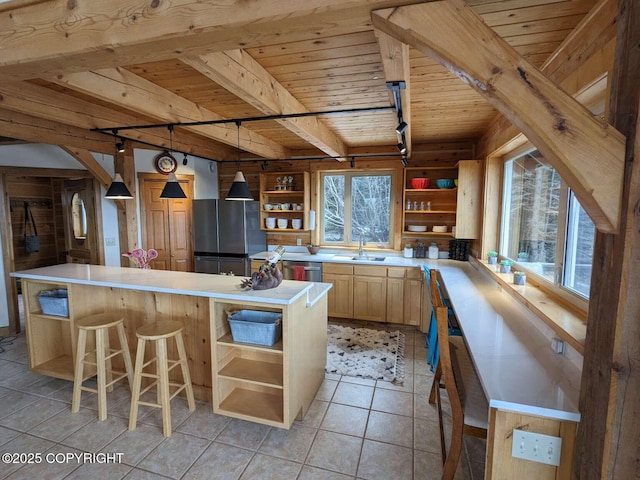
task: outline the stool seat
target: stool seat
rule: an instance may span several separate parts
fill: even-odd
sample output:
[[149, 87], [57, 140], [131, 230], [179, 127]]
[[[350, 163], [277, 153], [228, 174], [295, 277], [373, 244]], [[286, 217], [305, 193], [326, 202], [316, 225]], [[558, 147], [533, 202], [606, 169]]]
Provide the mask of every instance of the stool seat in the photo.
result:
[[[123, 323], [125, 318], [118, 312], [104, 312], [82, 317], [74, 322], [78, 330], [78, 338], [74, 372], [74, 381], [71, 412], [78, 413], [80, 405], [81, 391], [88, 391], [98, 394], [98, 418], [102, 421], [107, 418], [107, 410], [106, 391], [113, 391], [113, 384], [127, 376], [130, 389], [133, 383], [133, 368]], [[94, 367], [97, 380], [97, 388], [88, 387], [83, 385], [85, 374], [85, 364]], [[109, 328], [116, 328], [121, 349], [115, 350], [111, 349], [109, 345]], [[125, 368], [125, 372], [113, 371], [111, 361], [116, 355], [122, 355]], [[90, 352], [86, 353], [88, 332], [93, 332], [95, 336], [95, 350]], [[118, 375], [114, 380], [114, 373]], [[90, 370], [89, 377], [93, 371]]]
[[183, 331], [183, 325], [181, 322], [172, 320], [162, 320], [157, 322], [141, 326], [136, 331], [136, 337], [148, 340], [157, 340], [161, 338], [169, 338]]
[[[129, 431], [136, 428], [138, 408], [142, 405], [160, 408], [162, 412], [163, 432], [164, 436], [170, 436], [172, 427], [171, 423], [170, 402], [177, 394], [184, 390], [186, 394], [189, 410], [194, 412], [195, 408], [193, 392], [182, 335], [183, 325], [181, 321], [167, 320], [161, 320], [154, 323], [146, 324], [136, 329], [136, 335], [138, 339], [129, 422]], [[178, 354], [178, 360], [169, 359], [167, 353], [167, 342], [169, 338], [174, 338]], [[182, 376], [182, 383], [169, 382], [169, 372], [176, 366], [181, 366]], [[155, 356], [145, 362], [145, 345], [147, 341], [155, 342]], [[156, 388], [156, 402], [142, 401], [140, 396], [155, 386]], [[155, 373], [145, 372], [144, 369], [155, 362]], [[152, 380], [141, 390], [143, 376]], [[169, 391], [172, 386], [174, 391]]]

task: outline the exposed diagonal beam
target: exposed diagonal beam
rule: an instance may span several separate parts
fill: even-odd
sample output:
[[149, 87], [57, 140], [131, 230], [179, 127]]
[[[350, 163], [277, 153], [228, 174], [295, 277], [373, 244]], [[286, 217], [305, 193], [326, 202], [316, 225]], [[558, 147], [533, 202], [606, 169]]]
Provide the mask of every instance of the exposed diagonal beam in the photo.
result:
[[[267, 115], [274, 115], [310, 112], [264, 68], [244, 50], [212, 53], [195, 58], [182, 58], [183, 61], [257, 109]], [[321, 119], [314, 117], [279, 119], [279, 123], [327, 154], [333, 156], [346, 156], [348, 152], [347, 146], [326, 125]]]
[[567, 94], [521, 56], [481, 20], [463, 0], [447, 0], [377, 11], [372, 14], [373, 24], [378, 28], [421, 51], [443, 65], [474, 88], [529, 138], [556, 169], [572, 189], [598, 229], [603, 232], [616, 233], [619, 226], [625, 146], [625, 138], [616, 130], [595, 119], [588, 110]]
[[[49, 80], [61, 85], [128, 109], [136, 110], [146, 115], [160, 119], [164, 122], [173, 123], [214, 120], [222, 120], [220, 116], [182, 97], [122, 68], [114, 68], [92, 72], [61, 75]], [[289, 151], [277, 143], [244, 127], [240, 132], [241, 149], [268, 158], [281, 158], [290, 156]], [[232, 146], [237, 145], [237, 132], [234, 124], [218, 124], [214, 125], [193, 126], [181, 128]]]
[[105, 169], [95, 159], [89, 150], [79, 148], [60, 145], [59, 147], [64, 151], [70, 155], [80, 163], [107, 189], [110, 185], [111, 181], [111, 177]]
[[[185, 0], [134, 2], [130, 0], [112, 0], [99, 2], [95, 1], [51, 1], [18, 7], [0, 16], [0, 79], [25, 79], [49, 76], [65, 72], [75, 72], [175, 58], [177, 53], [193, 55], [282, 42], [285, 37], [289, 41], [308, 39], [310, 34], [327, 36], [370, 30], [369, 10], [389, 6], [389, 0], [316, 0], [294, 1], [269, 0], [253, 1]], [[413, 0], [401, 0], [402, 4]]]
[[408, 150], [407, 156], [411, 156], [412, 141], [411, 140], [411, 109], [410, 76], [409, 47], [410, 46], [379, 30], [374, 30], [379, 44], [386, 82], [390, 82], [404, 80], [406, 85], [405, 89], [400, 90], [400, 94], [403, 118], [409, 126], [405, 132], [406, 145]]
[[[123, 112], [109, 109], [103, 106], [37, 85], [27, 82], [0, 82], [0, 108], [31, 115], [63, 124], [87, 129], [103, 127], [107, 125], [129, 125], [141, 123], [140, 118]], [[177, 150], [204, 157], [223, 160], [236, 158], [235, 149], [231, 149], [209, 141], [195, 134], [174, 135], [173, 146]], [[166, 131], [160, 131], [153, 129], [129, 130], [123, 133], [127, 138], [169, 148], [169, 139]], [[109, 153], [113, 153], [114, 140], [110, 140], [112, 147]]]

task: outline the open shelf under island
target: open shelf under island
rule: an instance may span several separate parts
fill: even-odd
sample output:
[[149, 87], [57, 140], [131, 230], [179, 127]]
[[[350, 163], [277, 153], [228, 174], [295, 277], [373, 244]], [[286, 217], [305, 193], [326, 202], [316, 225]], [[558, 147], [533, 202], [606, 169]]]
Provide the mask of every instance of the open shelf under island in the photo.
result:
[[[129, 348], [133, 350], [137, 345], [135, 331], [143, 324], [165, 319], [180, 320], [184, 325], [183, 333], [195, 397], [213, 403], [213, 412], [282, 428], [289, 428], [295, 419], [303, 417], [324, 377], [327, 328], [327, 294], [331, 284], [290, 281], [284, 280], [276, 289], [257, 291], [240, 289], [240, 277], [74, 264], [64, 264], [11, 273], [13, 277], [21, 278], [24, 296], [26, 329], [31, 371], [72, 381], [77, 335], [76, 321], [87, 315], [108, 311], [122, 312]], [[271, 347], [234, 342], [227, 318], [229, 311], [248, 309], [280, 313], [282, 317], [282, 338]], [[54, 289], [67, 289], [69, 316], [44, 315], [37, 298], [40, 292]]]

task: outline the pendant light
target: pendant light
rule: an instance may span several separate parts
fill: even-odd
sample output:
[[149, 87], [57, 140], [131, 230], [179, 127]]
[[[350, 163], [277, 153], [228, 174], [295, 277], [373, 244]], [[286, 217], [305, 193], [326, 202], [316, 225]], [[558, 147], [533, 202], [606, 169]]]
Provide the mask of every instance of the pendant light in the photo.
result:
[[[180, 186], [174, 172], [171, 172], [168, 177], [167, 181], [160, 195], [160, 199], [170, 199], [187, 198], [186, 195]], [[173, 125], [168, 125], [168, 128], [170, 136], [170, 150], [173, 155], [172, 140]]]
[[[132, 199], [133, 197], [123, 180], [120, 173], [116, 173], [106, 193], [105, 198], [110, 199]], [[115, 153], [114, 156], [114, 161], [119, 151], [119, 147], [117, 141], [117, 137], [115, 137], [116, 143]]]
[[225, 199], [227, 200], [242, 201], [254, 201], [243, 174], [240, 170], [240, 130], [241, 122], [236, 120], [237, 132], [237, 164], [238, 168], [231, 187]]

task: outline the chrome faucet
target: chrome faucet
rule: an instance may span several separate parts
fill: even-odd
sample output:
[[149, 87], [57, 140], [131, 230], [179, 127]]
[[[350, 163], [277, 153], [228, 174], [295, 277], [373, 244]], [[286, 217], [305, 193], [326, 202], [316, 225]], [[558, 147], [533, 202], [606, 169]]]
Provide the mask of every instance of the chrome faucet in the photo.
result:
[[360, 232], [359, 244], [358, 251], [358, 256], [360, 257], [364, 256], [363, 247], [366, 243], [364, 236], [365, 234], [364, 229], [361, 229]]

